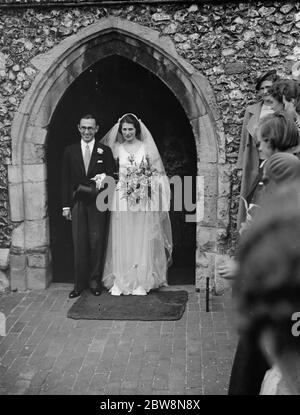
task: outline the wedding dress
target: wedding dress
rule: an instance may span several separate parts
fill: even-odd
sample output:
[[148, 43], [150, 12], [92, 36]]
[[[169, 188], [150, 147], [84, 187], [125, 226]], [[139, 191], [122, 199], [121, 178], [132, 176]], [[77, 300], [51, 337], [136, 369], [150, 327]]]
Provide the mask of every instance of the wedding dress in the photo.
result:
[[[147, 208], [141, 203], [131, 206], [120, 186], [120, 182], [133, 161], [138, 165], [149, 156], [149, 151], [145, 140], [141, 139], [141, 146], [133, 153], [129, 153], [122, 144], [116, 143], [112, 144], [113, 131], [110, 131], [108, 139], [101, 141], [107, 144], [110, 144], [115, 157], [119, 163], [119, 181], [116, 187], [112, 203], [109, 235], [106, 259], [102, 281], [104, 286], [114, 295], [124, 294], [145, 295], [152, 289], [167, 285], [167, 269], [171, 254], [172, 246], [171, 230], [168, 212], [157, 211]], [[155, 163], [154, 157], [150, 157], [150, 162]]]

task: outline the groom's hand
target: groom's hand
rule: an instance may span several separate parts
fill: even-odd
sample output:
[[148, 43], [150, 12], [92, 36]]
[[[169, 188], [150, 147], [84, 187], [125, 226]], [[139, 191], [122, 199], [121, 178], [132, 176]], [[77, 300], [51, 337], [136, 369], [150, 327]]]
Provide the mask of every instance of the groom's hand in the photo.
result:
[[72, 218], [71, 213], [71, 209], [69, 208], [64, 208], [62, 214], [67, 220], [71, 220]]

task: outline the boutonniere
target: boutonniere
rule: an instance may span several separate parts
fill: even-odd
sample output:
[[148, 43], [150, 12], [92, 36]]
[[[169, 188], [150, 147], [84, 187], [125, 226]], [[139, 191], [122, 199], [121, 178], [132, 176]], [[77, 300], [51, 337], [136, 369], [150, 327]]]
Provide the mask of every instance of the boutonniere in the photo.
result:
[[97, 148], [97, 152], [98, 154], [102, 154], [103, 153], [103, 149], [99, 148]]

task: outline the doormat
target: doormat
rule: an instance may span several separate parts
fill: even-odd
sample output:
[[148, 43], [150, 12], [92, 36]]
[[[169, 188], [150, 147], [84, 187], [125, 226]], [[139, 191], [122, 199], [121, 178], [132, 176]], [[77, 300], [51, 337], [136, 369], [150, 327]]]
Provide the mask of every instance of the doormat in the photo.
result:
[[145, 296], [137, 296], [129, 295], [113, 296], [107, 292], [102, 293], [99, 297], [93, 295], [88, 291], [84, 291], [74, 304], [72, 305], [67, 314], [67, 317], [74, 319], [115, 320], [143, 320], [147, 321], [170, 320], [179, 320], [183, 315], [188, 298], [188, 294], [186, 290], [172, 291], [164, 291], [154, 290]]

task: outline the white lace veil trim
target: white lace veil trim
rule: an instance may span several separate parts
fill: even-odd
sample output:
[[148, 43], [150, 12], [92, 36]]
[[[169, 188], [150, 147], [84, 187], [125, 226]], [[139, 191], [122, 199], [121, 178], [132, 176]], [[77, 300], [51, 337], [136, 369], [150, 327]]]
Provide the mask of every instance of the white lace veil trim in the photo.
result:
[[127, 113], [118, 119], [118, 121], [105, 135], [101, 140], [101, 143], [110, 147], [115, 158], [119, 157], [117, 146], [124, 142], [122, 135], [118, 132], [120, 123], [126, 115], [130, 115], [135, 118], [139, 122], [141, 130], [140, 136], [140, 140], [144, 145], [146, 154], [149, 158], [151, 166], [155, 168], [160, 173], [161, 203], [162, 209], [158, 212], [160, 217], [160, 222], [162, 229], [165, 243], [165, 247], [168, 253], [168, 261], [171, 262], [171, 255], [173, 246], [172, 241], [172, 236], [171, 225], [168, 211], [170, 210], [170, 198], [171, 196], [169, 180], [167, 176], [158, 150], [152, 135], [141, 119], [138, 119], [134, 113]]

